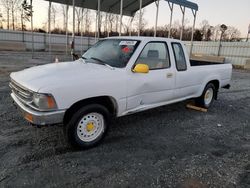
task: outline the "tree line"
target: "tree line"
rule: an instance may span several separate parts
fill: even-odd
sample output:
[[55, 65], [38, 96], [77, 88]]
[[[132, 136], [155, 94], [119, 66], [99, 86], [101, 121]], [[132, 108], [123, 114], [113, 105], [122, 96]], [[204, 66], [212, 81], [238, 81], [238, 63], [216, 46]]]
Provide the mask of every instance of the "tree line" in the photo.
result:
[[[0, 28], [25, 31], [29, 30], [27, 26], [30, 22], [30, 18], [32, 14], [32, 6], [30, 1], [22, 0], [0, 0], [2, 4], [2, 8], [0, 10]], [[194, 31], [194, 41], [216, 41], [220, 40], [225, 41], [239, 41], [241, 33], [238, 29], [232, 26], [226, 26], [226, 30], [223, 30], [220, 24], [214, 26], [209, 24], [208, 20], [204, 20], [198, 25], [197, 25]], [[75, 7], [75, 29], [76, 35], [93, 36], [96, 34], [91, 27], [97, 20], [96, 11]], [[141, 16], [141, 26], [139, 29], [139, 22], [140, 16], [138, 12], [135, 14], [134, 18], [126, 17], [124, 16], [122, 24], [122, 35], [127, 35], [131, 32], [132, 35], [137, 35], [138, 30], [140, 30], [140, 36], [154, 36], [154, 27], [148, 27], [148, 22], [144, 19], [145, 11], [143, 8]], [[58, 34], [65, 34], [66, 32], [67, 25], [73, 27], [72, 19], [67, 19], [67, 5], [58, 5], [54, 4], [51, 8], [51, 33]], [[113, 36], [118, 35], [119, 25], [119, 15], [110, 13], [100, 12], [100, 25], [97, 27], [100, 33], [100, 37]], [[171, 37], [176, 39], [180, 38], [181, 28], [179, 21], [173, 21], [171, 32], [168, 25], [158, 26], [157, 31], [157, 37], [167, 37], [169, 32], [171, 33]], [[190, 20], [186, 19], [184, 20], [183, 40], [191, 41], [192, 27], [188, 25]], [[48, 19], [46, 19], [41, 28], [35, 28], [34, 31], [46, 33], [48, 26]]]

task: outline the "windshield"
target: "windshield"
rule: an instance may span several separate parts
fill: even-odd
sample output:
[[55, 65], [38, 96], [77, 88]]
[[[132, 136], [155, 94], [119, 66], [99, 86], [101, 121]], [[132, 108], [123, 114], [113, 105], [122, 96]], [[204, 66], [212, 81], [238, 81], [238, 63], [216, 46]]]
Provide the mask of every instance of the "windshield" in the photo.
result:
[[98, 42], [92, 47], [83, 54], [82, 58], [84, 58], [87, 62], [90, 61], [95, 61], [96, 63], [100, 63], [109, 65], [109, 66], [121, 68], [125, 67], [139, 44], [139, 41], [135, 40], [117, 39], [106, 39]]

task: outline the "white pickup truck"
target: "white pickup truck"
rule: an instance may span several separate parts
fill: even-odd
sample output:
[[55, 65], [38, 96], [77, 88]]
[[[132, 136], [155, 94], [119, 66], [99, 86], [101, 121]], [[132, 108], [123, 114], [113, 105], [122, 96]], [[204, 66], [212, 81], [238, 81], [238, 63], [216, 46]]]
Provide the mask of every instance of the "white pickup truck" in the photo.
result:
[[54, 63], [30, 68], [10, 74], [11, 81], [10, 86], [12, 90], [11, 96], [21, 111], [25, 119], [33, 124], [40, 125], [63, 123], [66, 137], [71, 145], [86, 148], [94, 146], [102, 140], [107, 130], [110, 117], [118, 117], [169, 104], [188, 99], [194, 98], [198, 105], [208, 108], [217, 97], [218, 90], [223, 87], [228, 88], [231, 79], [232, 69], [232, 64], [206, 63], [190, 61], [188, 55], [182, 42], [173, 39], [146, 37], [111, 37], [99, 41], [92, 47], [79, 59], [72, 62]]

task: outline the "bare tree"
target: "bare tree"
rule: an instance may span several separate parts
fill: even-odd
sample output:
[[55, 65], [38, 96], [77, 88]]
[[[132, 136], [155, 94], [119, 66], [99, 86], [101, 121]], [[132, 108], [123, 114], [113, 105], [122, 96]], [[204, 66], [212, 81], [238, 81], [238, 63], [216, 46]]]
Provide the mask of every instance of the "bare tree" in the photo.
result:
[[17, 7], [16, 8], [18, 0], [11, 0], [10, 7], [11, 5], [11, 9], [12, 21], [12, 29], [15, 30], [15, 14], [14, 14]]
[[6, 12], [7, 22], [7, 29], [11, 28], [10, 27], [10, 8], [11, 0], [1, 0], [3, 6]]
[[115, 32], [118, 32], [119, 19], [119, 15], [115, 14]]
[[[157, 36], [162, 37], [167, 37], [168, 35], [169, 25], [165, 25], [163, 26], [159, 26], [157, 29]], [[153, 27], [152, 30], [152, 37], [154, 33], [154, 31], [153, 33], [154, 29]]]
[[237, 40], [239, 39], [241, 34], [239, 30], [236, 28], [232, 26], [229, 26], [226, 31], [225, 34], [225, 36], [226, 40], [233, 41], [233, 40]]
[[57, 7], [54, 5], [52, 5], [51, 8], [51, 17], [50, 15], [53, 26], [54, 30], [56, 27], [56, 21], [57, 11]]
[[80, 31], [80, 26], [82, 18], [81, 14], [82, 8], [76, 7], [75, 10], [76, 16], [77, 28], [77, 32], [79, 35]]
[[105, 12], [100, 12], [100, 22], [98, 28], [98, 29], [101, 34], [101, 29], [104, 25], [105, 27], [105, 20], [104, 22], [106, 14]]
[[122, 24], [123, 27], [126, 34], [127, 35], [128, 35], [131, 28], [130, 29], [131, 24], [130, 24], [133, 19], [131, 16], [129, 19], [125, 19], [123, 23]]
[[85, 16], [85, 27], [84, 25], [85, 29], [85, 34], [88, 33], [89, 33], [91, 23], [91, 19], [90, 10], [88, 9], [86, 9]]
[[171, 32], [171, 36], [174, 38], [179, 38], [180, 36], [180, 30], [179, 29], [181, 26], [178, 20], [175, 20], [173, 24], [172, 25]]
[[215, 26], [214, 25], [213, 32], [213, 37], [214, 41], [215, 41], [219, 40], [220, 32], [220, 25], [219, 24]]
[[[6, 18], [7, 22], [7, 29], [10, 29], [10, 24], [12, 25], [12, 29], [15, 30], [15, 27], [17, 20], [18, 9], [19, 11], [21, 7], [21, 1], [23, 0], [1, 0], [4, 10], [5, 8], [5, 12], [7, 19]], [[11, 22], [10, 20], [11, 18]]]
[[208, 34], [208, 30], [210, 27], [210, 25], [208, 21], [207, 20], [203, 20], [200, 25], [201, 27], [201, 32], [203, 36], [203, 40], [207, 40], [210, 36], [208, 38], [207, 32]]
[[114, 24], [113, 26], [115, 19], [115, 15], [111, 13], [108, 13], [108, 27], [109, 25], [108, 29], [111, 33], [113, 30]]
[[105, 15], [104, 20], [105, 18], [104, 23], [105, 21], [104, 28], [104, 32], [107, 33], [108, 31], [108, 14], [109, 13], [105, 12]]
[[77, 7], [76, 9], [75, 7], [76, 16], [77, 26], [77, 30], [78, 34], [80, 34], [80, 30], [81, 24], [82, 24], [84, 20], [83, 19], [86, 13], [87, 13], [87, 9], [85, 9]]
[[145, 13], [145, 9], [142, 9], [141, 14], [141, 25], [140, 29], [139, 26], [140, 14], [138, 10], [134, 17], [133, 22], [133, 24], [137, 31], [140, 30], [142, 31], [143, 29], [144, 31], [148, 23], [147, 22], [144, 17]]
[[[84, 28], [85, 34], [89, 33], [90, 28], [91, 24], [91, 13], [89, 9], [82, 8], [76, 7], [75, 10], [76, 15], [76, 19], [77, 31], [78, 35], [80, 34], [82, 29], [81, 26]], [[100, 26], [99, 31], [102, 25], [102, 21], [104, 17], [105, 13], [103, 12], [101, 12], [100, 17]]]
[[2, 11], [1, 13], [1, 8], [0, 10], [0, 29], [3, 29], [3, 20], [4, 22]]
[[30, 21], [30, 19], [32, 15], [32, 5], [28, 4], [26, 0], [24, 0], [22, 4], [22, 8], [19, 9], [21, 13], [21, 28], [23, 32], [26, 28], [25, 21], [31, 22]]
[[193, 37], [194, 41], [202, 41], [203, 36], [200, 30], [198, 29], [196, 29], [194, 33], [194, 39]]
[[61, 10], [63, 17], [63, 30], [66, 31], [66, 26], [67, 12], [67, 6], [65, 5], [61, 5]]
[[41, 26], [42, 30], [47, 31], [48, 25], [48, 20], [44, 21], [42, 24], [42, 28]]

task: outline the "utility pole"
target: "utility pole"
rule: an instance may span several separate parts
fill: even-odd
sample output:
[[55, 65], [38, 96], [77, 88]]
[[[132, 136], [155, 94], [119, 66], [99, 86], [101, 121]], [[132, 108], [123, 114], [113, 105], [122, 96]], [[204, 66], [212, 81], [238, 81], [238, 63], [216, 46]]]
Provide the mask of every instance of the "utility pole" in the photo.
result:
[[224, 24], [223, 23], [220, 27], [221, 33], [219, 44], [218, 52], [217, 56], [220, 56], [221, 46], [222, 39], [223, 35], [227, 29], [227, 26]]
[[30, 5], [31, 19], [31, 25], [32, 39], [32, 60], [34, 56], [34, 40], [33, 25], [33, 3], [32, 5], [33, 1], [34, 0], [30, 0]]
[[246, 42], [248, 42], [250, 31], [250, 23], [248, 27], [248, 32]]

